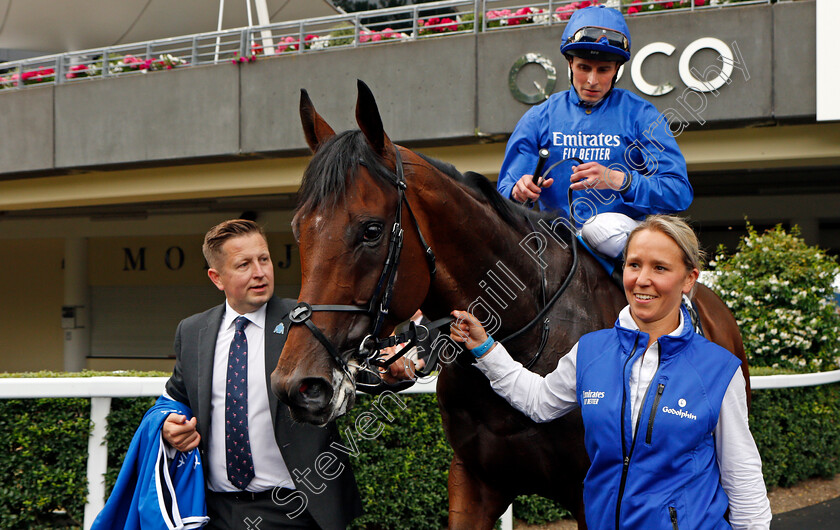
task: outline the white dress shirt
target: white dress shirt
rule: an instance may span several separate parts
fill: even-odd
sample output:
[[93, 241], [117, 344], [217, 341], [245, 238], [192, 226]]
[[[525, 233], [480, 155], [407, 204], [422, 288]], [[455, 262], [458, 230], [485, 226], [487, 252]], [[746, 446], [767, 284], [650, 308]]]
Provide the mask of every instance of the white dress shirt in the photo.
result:
[[[744, 375], [739, 366], [733, 376], [724, 395], [718, 421], [714, 433], [717, 460], [721, 475], [721, 484], [729, 499], [731, 525], [734, 529], [767, 530], [772, 516], [761, 469], [761, 459], [749, 429]], [[546, 422], [564, 415], [577, 407], [576, 388], [576, 370], [577, 344], [559, 361], [556, 369], [544, 377], [530, 371], [511, 358], [503, 345], [497, 344], [475, 364], [487, 376], [494, 390], [516, 408], [538, 422]], [[644, 397], [659, 365], [659, 344], [656, 340], [632, 366], [630, 381], [633, 425], [638, 417]], [[619, 314], [619, 324], [626, 329], [639, 330], [627, 306]], [[670, 335], [679, 335], [684, 324], [681, 312], [680, 323]]]
[[[265, 360], [265, 330], [266, 308], [264, 304], [259, 310], [243, 315], [251, 322], [245, 329], [248, 347], [248, 429], [255, 474], [245, 491], [256, 492], [272, 489], [277, 486], [296, 489], [276, 441], [269, 407]], [[207, 483], [210, 490], [218, 492], [240, 491], [227, 479], [225, 448], [225, 397], [229, 349], [235, 332], [234, 320], [240, 315], [225, 302], [225, 311], [216, 342], [211, 391], [210, 428], [207, 443], [208, 450]]]

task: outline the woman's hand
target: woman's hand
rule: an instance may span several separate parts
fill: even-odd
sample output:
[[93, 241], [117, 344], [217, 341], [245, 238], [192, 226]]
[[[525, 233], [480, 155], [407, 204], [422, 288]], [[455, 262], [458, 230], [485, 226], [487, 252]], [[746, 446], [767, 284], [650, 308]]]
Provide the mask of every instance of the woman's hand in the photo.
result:
[[488, 336], [485, 330], [478, 320], [471, 314], [465, 311], [454, 310], [451, 314], [455, 319], [450, 326], [450, 337], [457, 342], [463, 342], [468, 349], [474, 349], [481, 345], [487, 340]]

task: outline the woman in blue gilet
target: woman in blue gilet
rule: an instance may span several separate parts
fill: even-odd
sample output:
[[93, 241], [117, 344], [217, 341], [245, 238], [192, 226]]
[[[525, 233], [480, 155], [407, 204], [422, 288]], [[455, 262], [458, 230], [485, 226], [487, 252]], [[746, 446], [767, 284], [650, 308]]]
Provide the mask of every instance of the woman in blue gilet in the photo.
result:
[[592, 463], [584, 482], [585, 519], [590, 529], [769, 529], [771, 512], [762, 475], [760, 457], [749, 429], [744, 375], [738, 357], [694, 332], [689, 315], [681, 304], [683, 295], [691, 293], [699, 274], [701, 255], [696, 235], [684, 221], [672, 216], [652, 215], [630, 233], [625, 250], [624, 287], [629, 305], [622, 310], [614, 327], [585, 335], [545, 378], [528, 370], [512, 359], [502, 344], [495, 343], [472, 314], [455, 310], [452, 339], [465, 343], [496, 392], [535, 421], [548, 422], [580, 407], [585, 428], [585, 447]]

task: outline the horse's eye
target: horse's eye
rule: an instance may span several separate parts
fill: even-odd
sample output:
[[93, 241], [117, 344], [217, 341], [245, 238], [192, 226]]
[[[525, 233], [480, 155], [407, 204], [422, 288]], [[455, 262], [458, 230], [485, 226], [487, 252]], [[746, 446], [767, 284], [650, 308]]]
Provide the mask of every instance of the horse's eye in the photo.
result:
[[372, 243], [377, 241], [381, 238], [383, 230], [382, 224], [378, 223], [369, 223], [364, 227], [363, 238], [364, 242], [368, 243]]

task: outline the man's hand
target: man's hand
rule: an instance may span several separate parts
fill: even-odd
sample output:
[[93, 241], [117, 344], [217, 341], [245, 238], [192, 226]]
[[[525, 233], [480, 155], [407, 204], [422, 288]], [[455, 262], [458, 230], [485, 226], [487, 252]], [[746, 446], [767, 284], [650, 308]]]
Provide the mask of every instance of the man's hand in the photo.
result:
[[609, 169], [597, 162], [588, 162], [572, 167], [572, 174], [570, 178], [571, 183], [570, 188], [573, 190], [596, 189], [606, 189], [619, 190], [624, 183], [625, 175], [623, 172]]
[[186, 416], [174, 413], [170, 413], [167, 417], [162, 426], [162, 435], [165, 441], [172, 447], [181, 452], [187, 452], [197, 447], [200, 441], [200, 436], [196, 429], [197, 419], [194, 417], [187, 422]]
[[528, 200], [535, 201], [540, 198], [541, 189], [550, 187], [553, 183], [555, 179], [551, 178], [544, 180], [541, 176], [539, 180], [539, 185], [533, 183], [533, 175], [523, 175], [515, 185], [511, 193], [511, 198], [523, 204]]
[[[380, 375], [385, 383], [390, 384], [394, 384], [406, 380], [415, 380], [417, 371], [425, 367], [425, 361], [417, 358], [416, 362], [408, 358], [405, 355], [386, 368], [379, 368]], [[382, 350], [383, 354], [380, 358], [384, 360], [389, 358], [396, 354], [397, 347], [389, 347]], [[411, 351], [417, 351], [413, 347]]]

